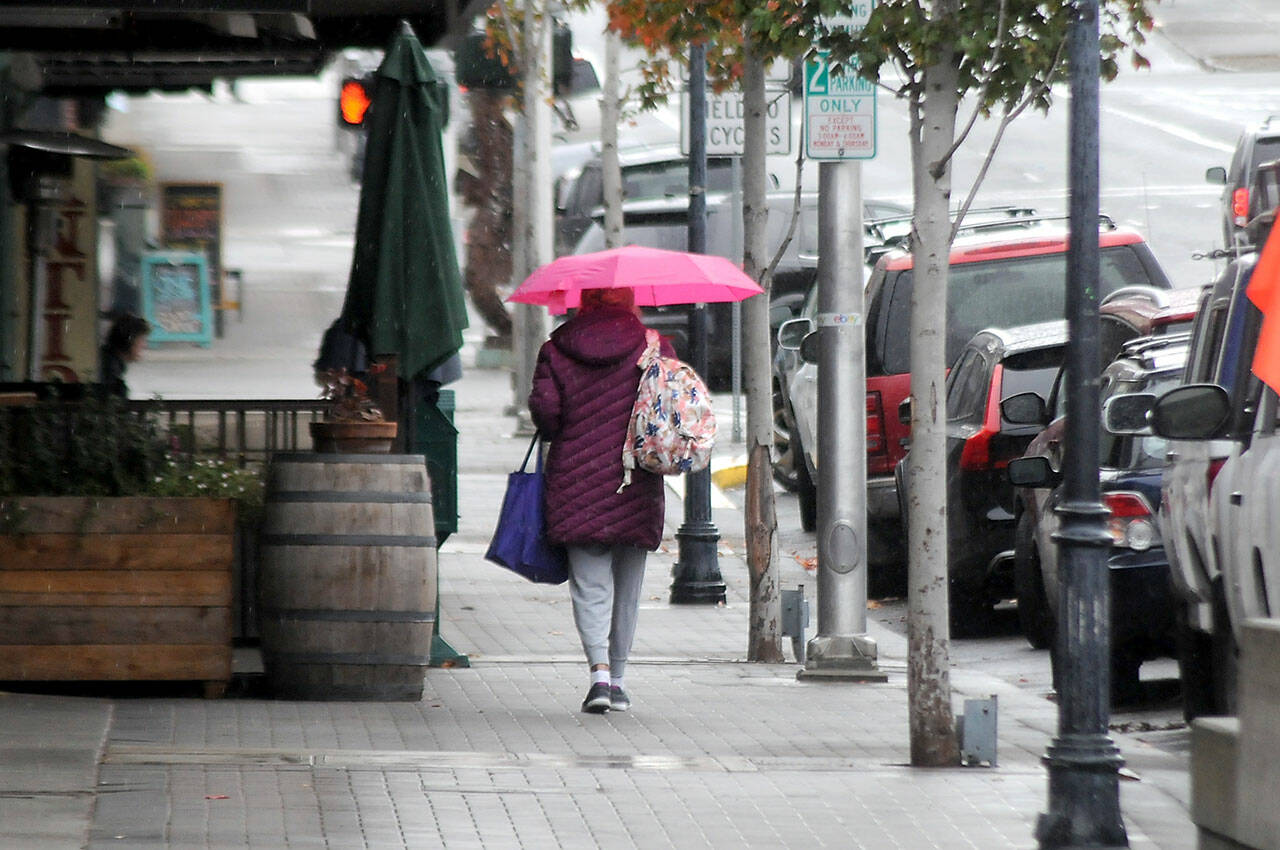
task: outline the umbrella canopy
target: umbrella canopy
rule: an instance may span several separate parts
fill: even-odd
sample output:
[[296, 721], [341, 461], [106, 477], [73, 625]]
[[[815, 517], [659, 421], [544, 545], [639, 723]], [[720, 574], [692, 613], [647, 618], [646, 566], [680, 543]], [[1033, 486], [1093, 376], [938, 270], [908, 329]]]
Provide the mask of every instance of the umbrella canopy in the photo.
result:
[[728, 259], [718, 256], [629, 245], [623, 247], [585, 254], [565, 256], [541, 267], [526, 279], [507, 300], [522, 303], [545, 305], [554, 315], [578, 307], [582, 290], [597, 288], [629, 288], [635, 291], [635, 303], [640, 306], [740, 301], [763, 292], [759, 285]]
[[445, 84], [437, 77], [412, 30], [405, 24], [392, 40], [376, 73], [373, 97], [366, 120], [368, 136], [351, 271], [342, 314], [343, 327], [363, 341], [371, 357], [395, 354], [400, 377], [411, 378], [442, 363], [462, 346], [462, 331], [468, 326], [463, 289], [453, 242], [440, 130], [448, 119], [448, 94]]

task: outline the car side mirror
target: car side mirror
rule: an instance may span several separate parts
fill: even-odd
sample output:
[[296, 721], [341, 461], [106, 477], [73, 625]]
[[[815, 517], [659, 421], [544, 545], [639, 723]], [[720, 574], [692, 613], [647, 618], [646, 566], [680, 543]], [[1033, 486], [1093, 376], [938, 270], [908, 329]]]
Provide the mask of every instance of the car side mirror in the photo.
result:
[[1152, 430], [1157, 435], [1170, 439], [1207, 439], [1216, 436], [1226, 423], [1230, 412], [1230, 399], [1225, 389], [1214, 384], [1188, 384], [1170, 390], [1156, 400], [1150, 410], [1149, 419]]
[[819, 348], [820, 336], [817, 331], [812, 331], [805, 335], [801, 341], [799, 348], [799, 353], [802, 360], [806, 363], [817, 364], [819, 360]]
[[1048, 410], [1045, 400], [1038, 394], [1034, 392], [1021, 392], [1003, 399], [1000, 403], [1001, 414], [1005, 420], [1013, 424], [1032, 425], [1047, 425], [1049, 421]]
[[1148, 415], [1157, 396], [1150, 393], [1131, 393], [1109, 397], [1103, 404], [1102, 412], [1104, 426], [1109, 433], [1116, 435], [1141, 436], [1151, 435], [1152, 431]]
[[1206, 182], [1214, 184], [1224, 185], [1228, 182], [1226, 168], [1219, 166], [1217, 167], [1212, 167], [1206, 170], [1205, 175]]
[[897, 411], [898, 419], [899, 423], [908, 426], [911, 424], [912, 410], [912, 400], [909, 395], [899, 403]]
[[780, 347], [786, 350], [793, 351], [800, 350], [802, 342], [806, 336], [813, 330], [812, 320], [808, 318], [795, 318], [782, 322], [779, 326], [777, 332], [777, 340]]
[[1007, 478], [1014, 487], [1043, 488], [1055, 487], [1061, 480], [1061, 474], [1054, 470], [1048, 459], [1042, 456], [1034, 456], [1013, 459], [1009, 462], [1007, 468]]

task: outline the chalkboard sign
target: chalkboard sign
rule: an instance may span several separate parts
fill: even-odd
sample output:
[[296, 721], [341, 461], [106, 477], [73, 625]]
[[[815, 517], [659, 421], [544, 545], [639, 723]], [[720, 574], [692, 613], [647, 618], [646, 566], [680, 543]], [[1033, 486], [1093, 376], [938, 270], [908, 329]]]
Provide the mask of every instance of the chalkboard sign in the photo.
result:
[[170, 251], [201, 252], [206, 257], [209, 288], [215, 321], [215, 332], [221, 337], [221, 312], [223, 299], [222, 236], [222, 186], [218, 183], [161, 183], [160, 188], [160, 219], [162, 247]]
[[212, 344], [212, 323], [208, 268], [204, 254], [187, 252], [152, 252], [144, 255], [142, 262], [142, 303], [144, 316], [151, 324], [150, 343], [177, 341], [195, 342], [207, 348]]

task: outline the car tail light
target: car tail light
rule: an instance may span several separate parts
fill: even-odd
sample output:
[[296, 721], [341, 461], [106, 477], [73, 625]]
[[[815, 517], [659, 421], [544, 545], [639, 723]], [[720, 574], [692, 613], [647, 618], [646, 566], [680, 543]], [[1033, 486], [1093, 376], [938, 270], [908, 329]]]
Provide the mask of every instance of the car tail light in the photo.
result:
[[887, 452], [882, 400], [881, 394], [875, 390], [866, 394], [866, 413], [867, 425], [866, 446], [868, 455], [882, 454]]
[[1226, 458], [1215, 458], [1209, 460], [1206, 471], [1207, 480], [1206, 483], [1208, 491], [1211, 491], [1215, 479], [1225, 463]]
[[999, 445], [993, 445], [993, 440], [1000, 434], [1001, 418], [999, 406], [999, 393], [993, 389], [1002, 386], [1003, 364], [996, 364], [989, 385], [987, 406], [981, 429], [966, 440], [962, 450], [959, 465], [962, 470], [976, 471], [1004, 468], [1017, 453], [998, 452]]
[[1242, 187], [1237, 189], [1233, 192], [1232, 199], [1232, 211], [1236, 225], [1242, 227], [1248, 224], [1250, 194], [1248, 187]]
[[1103, 494], [1103, 502], [1112, 513], [1107, 523], [1107, 530], [1115, 545], [1125, 547], [1137, 551], [1145, 551], [1155, 545], [1159, 540], [1150, 507], [1144, 497], [1137, 493], [1129, 492], [1116, 492]]

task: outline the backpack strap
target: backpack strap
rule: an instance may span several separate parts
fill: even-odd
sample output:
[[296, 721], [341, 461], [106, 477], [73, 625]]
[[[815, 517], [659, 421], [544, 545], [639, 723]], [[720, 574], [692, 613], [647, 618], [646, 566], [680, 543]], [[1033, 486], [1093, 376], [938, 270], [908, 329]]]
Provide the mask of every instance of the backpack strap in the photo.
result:
[[[623, 477], [621, 485], [616, 492], [621, 493], [631, 482], [631, 474], [635, 466], [634, 442], [637, 412], [633, 404], [633, 410], [629, 419], [622, 452]], [[657, 330], [646, 328], [645, 332], [646, 346], [636, 362], [641, 371], [641, 383], [652, 364], [661, 357], [661, 337]], [[637, 391], [637, 405], [641, 390], [639, 385]]]

